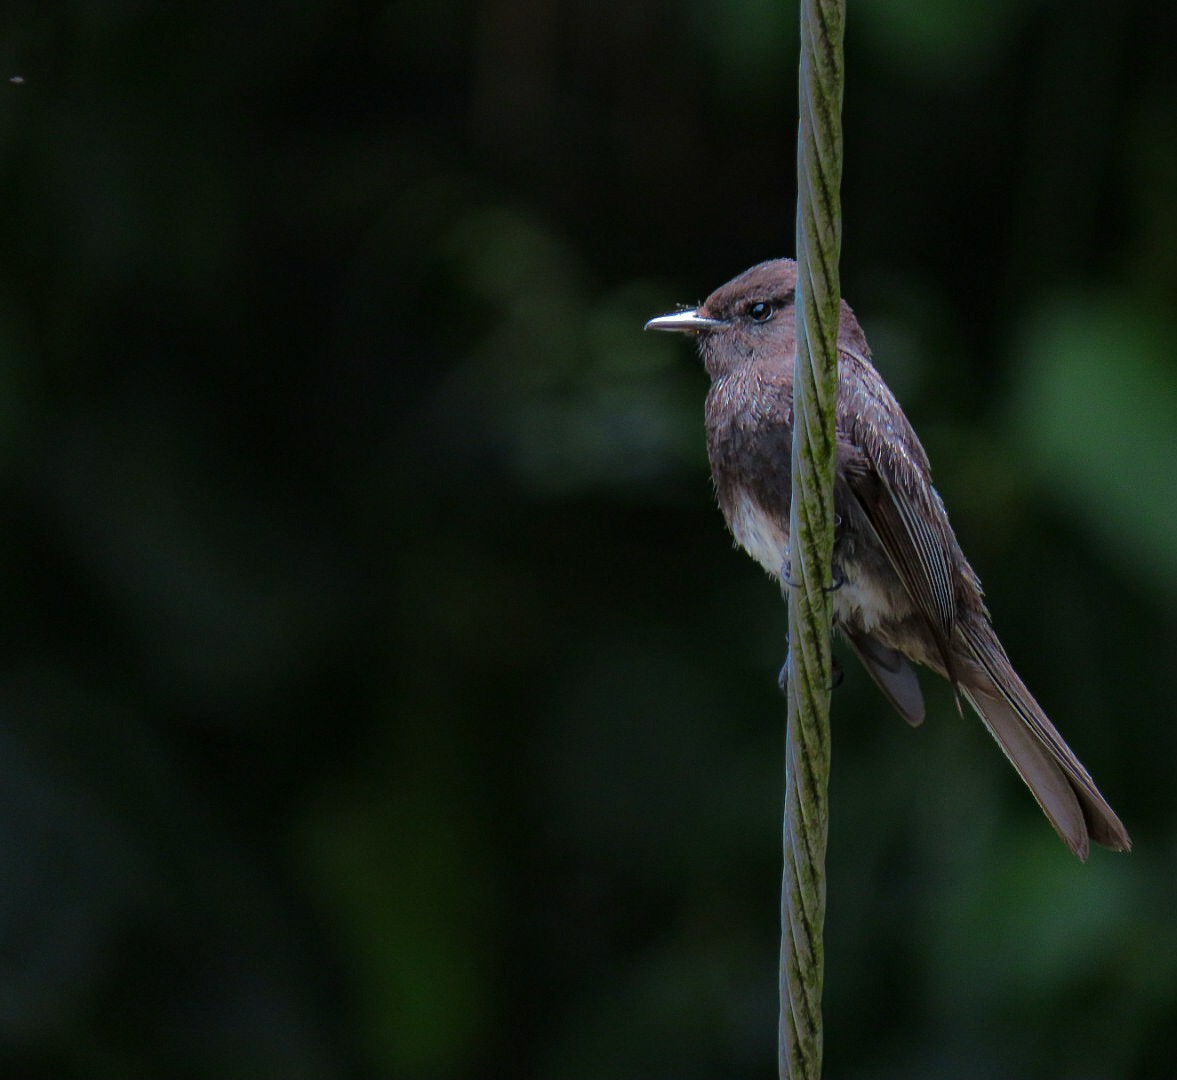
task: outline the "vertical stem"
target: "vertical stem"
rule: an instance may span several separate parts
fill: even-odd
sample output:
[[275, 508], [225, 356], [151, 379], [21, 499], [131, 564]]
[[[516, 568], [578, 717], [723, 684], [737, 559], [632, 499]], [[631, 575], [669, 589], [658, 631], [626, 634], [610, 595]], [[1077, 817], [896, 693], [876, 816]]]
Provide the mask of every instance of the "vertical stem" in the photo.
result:
[[828, 827], [828, 784], [830, 760], [829, 708], [832, 673], [830, 638], [832, 607], [830, 591], [834, 528], [835, 407], [837, 391], [837, 341], [840, 295], [838, 268], [841, 234], [839, 191], [841, 182], [844, 0], [802, 0], [798, 154], [797, 261], [797, 339], [792, 456], [793, 493], [790, 517], [790, 569], [796, 588], [790, 589], [789, 624], [790, 641], [780, 980], [779, 1068], [781, 1080], [818, 1080], [822, 1062], [821, 1000], [824, 974], [825, 858]]

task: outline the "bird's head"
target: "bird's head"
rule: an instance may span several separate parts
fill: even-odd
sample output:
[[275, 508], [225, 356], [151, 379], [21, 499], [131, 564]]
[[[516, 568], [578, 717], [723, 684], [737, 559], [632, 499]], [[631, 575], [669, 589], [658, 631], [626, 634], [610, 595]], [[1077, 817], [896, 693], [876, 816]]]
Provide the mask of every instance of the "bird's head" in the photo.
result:
[[696, 335], [706, 370], [712, 379], [720, 378], [757, 359], [773, 359], [792, 364], [795, 353], [794, 301], [797, 275], [795, 262], [786, 258], [758, 264], [714, 291], [699, 307], [657, 317], [646, 323], [646, 329], [692, 333]]

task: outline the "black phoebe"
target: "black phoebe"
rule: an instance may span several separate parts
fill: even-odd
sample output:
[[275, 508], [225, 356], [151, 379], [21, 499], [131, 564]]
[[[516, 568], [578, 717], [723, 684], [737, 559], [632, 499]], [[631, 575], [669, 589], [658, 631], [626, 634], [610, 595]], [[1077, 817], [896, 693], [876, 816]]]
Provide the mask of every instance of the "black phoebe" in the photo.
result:
[[[1092, 780], [1014, 670], [991, 625], [978, 578], [964, 556], [932, 480], [928, 457], [903, 412], [871, 362], [866, 339], [850, 307], [842, 302], [839, 331], [839, 388], [836, 412], [837, 446], [835, 489], [834, 622], [892, 705], [914, 727], [924, 719], [924, 702], [912, 662], [925, 665], [947, 679], [977, 712], [1068, 847], [1083, 860], [1091, 840], [1115, 850], [1129, 850], [1129, 835]], [[788, 583], [796, 270], [791, 259], [758, 264], [714, 292], [699, 308], [653, 318], [646, 328], [694, 333], [711, 383], [705, 410], [708, 455], [719, 503], [735, 541], [773, 576]]]

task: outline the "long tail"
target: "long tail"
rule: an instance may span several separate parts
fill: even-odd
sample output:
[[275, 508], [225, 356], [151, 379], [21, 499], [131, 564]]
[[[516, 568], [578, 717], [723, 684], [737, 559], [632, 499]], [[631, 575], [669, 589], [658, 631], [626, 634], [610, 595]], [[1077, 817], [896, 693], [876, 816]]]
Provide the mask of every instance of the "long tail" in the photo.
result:
[[1087, 859], [1090, 840], [1114, 850], [1127, 851], [1132, 846], [1127, 832], [1088, 774], [1014, 670], [992, 628], [980, 618], [958, 626], [956, 641], [960, 690], [984, 722], [1065, 843], [1082, 860]]

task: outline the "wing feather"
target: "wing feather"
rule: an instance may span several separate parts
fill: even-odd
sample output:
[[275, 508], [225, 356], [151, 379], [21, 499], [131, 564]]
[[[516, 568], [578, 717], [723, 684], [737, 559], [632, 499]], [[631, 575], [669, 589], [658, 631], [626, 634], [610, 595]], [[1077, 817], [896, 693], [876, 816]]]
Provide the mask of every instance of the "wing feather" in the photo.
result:
[[949, 524], [942, 501], [932, 485], [929, 462], [921, 444], [888, 388], [866, 359], [853, 352], [842, 351], [842, 365], [854, 368], [850, 378], [843, 378], [839, 398], [839, 429], [850, 444], [850, 454], [859, 456], [858, 467], [845, 470], [851, 493], [935, 642], [950, 682], [959, 688], [951, 646], [957, 619], [956, 583], [965, 571], [968, 580], [975, 582]]

